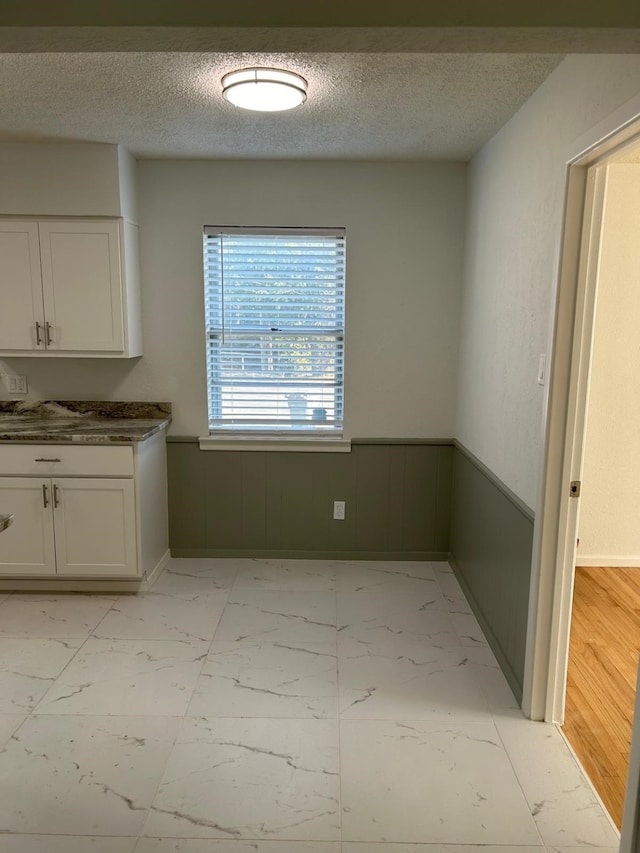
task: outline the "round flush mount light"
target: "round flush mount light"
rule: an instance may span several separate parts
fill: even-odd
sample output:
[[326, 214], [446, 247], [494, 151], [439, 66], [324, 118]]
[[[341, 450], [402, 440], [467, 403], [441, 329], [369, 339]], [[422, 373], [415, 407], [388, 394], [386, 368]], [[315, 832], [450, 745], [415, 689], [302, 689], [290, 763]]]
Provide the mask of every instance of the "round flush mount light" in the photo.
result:
[[301, 76], [293, 72], [270, 68], [253, 67], [230, 72], [222, 77], [223, 96], [230, 103], [241, 108], [258, 111], [271, 112], [288, 110], [303, 104], [307, 96], [307, 81]]

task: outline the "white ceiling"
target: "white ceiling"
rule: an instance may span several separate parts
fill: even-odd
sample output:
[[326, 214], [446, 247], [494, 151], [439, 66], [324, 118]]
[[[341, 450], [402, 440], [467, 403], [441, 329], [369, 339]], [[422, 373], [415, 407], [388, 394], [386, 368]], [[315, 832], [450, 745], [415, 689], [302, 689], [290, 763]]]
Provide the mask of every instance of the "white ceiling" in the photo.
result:
[[[559, 55], [540, 54], [315, 53], [269, 54], [227, 53], [46, 53], [0, 54], [2, 105], [0, 112], [0, 141], [81, 141], [121, 143], [140, 158], [168, 158], [433, 159], [468, 160], [515, 113], [562, 59]], [[289, 68], [302, 74], [310, 82], [307, 104], [289, 113], [259, 114], [238, 110], [221, 99], [220, 77], [229, 70], [254, 64]]]

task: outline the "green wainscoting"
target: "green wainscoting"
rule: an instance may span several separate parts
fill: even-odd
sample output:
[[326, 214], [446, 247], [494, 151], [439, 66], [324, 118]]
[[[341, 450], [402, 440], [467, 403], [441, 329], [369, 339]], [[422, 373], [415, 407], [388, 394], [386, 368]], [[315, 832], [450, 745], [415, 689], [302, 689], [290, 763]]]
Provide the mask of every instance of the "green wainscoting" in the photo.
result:
[[[259, 557], [342, 559], [446, 560], [450, 549], [451, 485], [454, 448], [451, 441], [354, 440], [350, 453], [227, 451], [201, 451], [196, 439], [168, 438], [169, 515], [170, 543], [172, 556]], [[333, 500], [346, 500], [346, 520], [332, 520]]]
[[518, 701], [522, 700], [534, 523], [534, 514], [521, 501], [466, 449], [456, 443], [453, 470], [453, 499], [450, 560], [460, 583]]

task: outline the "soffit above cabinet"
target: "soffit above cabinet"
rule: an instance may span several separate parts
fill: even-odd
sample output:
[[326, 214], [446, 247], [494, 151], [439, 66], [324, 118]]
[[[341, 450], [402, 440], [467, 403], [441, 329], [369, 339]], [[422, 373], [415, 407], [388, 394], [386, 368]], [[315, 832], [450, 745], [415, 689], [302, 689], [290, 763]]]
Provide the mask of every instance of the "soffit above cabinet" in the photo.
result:
[[122, 217], [132, 222], [138, 222], [135, 186], [135, 160], [122, 146], [98, 143], [7, 143], [0, 143], [0, 215], [19, 216], [79, 216]]

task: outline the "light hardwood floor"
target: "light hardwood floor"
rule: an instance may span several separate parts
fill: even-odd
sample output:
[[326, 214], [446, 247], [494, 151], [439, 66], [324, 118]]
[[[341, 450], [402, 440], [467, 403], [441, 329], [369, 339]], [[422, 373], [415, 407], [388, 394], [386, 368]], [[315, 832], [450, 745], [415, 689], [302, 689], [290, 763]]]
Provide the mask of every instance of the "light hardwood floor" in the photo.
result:
[[577, 567], [576, 572], [571, 632], [564, 732], [617, 825], [621, 826], [628, 765], [640, 641], [640, 568]]

